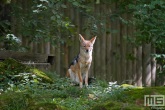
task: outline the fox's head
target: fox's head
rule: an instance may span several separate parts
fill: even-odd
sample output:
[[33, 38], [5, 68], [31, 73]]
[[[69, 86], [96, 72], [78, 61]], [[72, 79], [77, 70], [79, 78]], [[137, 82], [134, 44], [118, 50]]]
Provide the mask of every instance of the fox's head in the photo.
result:
[[94, 37], [90, 40], [85, 40], [81, 34], [79, 34], [80, 46], [80, 51], [87, 54], [91, 54], [93, 49], [93, 46], [95, 42], [96, 38], [96, 36]]

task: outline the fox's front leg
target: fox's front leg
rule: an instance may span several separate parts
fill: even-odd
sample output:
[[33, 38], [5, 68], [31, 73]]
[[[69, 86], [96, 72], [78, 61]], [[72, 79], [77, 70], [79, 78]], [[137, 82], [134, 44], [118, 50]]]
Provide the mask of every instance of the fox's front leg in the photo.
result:
[[88, 71], [86, 71], [85, 78], [85, 84], [87, 88], [88, 85]]
[[83, 86], [83, 81], [80, 69], [78, 72], [79, 84], [81, 89]]
[[87, 66], [85, 72], [85, 84], [87, 88], [88, 85], [88, 72], [90, 68], [91, 63], [87, 63]]

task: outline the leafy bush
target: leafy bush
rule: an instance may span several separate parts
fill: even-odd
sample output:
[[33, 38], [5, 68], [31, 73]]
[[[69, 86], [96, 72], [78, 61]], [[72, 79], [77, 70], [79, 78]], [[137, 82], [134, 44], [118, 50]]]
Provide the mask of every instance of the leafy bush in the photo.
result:
[[27, 48], [21, 45], [21, 41], [18, 37], [13, 34], [7, 34], [5, 37], [1, 36], [0, 39], [0, 43], [2, 43], [1, 49], [4, 50], [4, 49], [7, 50], [19, 51], [23, 51], [23, 52], [27, 51]]
[[52, 83], [54, 81], [48, 77], [45, 73], [37, 69], [28, 67], [24, 65], [13, 59], [6, 59], [5, 61], [1, 62], [0, 63], [0, 89], [4, 91], [8, 88], [10, 90], [11, 90], [16, 87], [17, 88], [18, 84], [20, 87], [20, 85], [24, 86], [23, 85], [35, 83], [44, 82]]

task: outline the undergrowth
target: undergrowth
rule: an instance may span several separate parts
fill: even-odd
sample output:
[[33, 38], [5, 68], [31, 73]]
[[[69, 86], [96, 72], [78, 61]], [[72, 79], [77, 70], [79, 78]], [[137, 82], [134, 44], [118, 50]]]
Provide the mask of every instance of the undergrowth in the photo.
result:
[[[142, 96], [139, 91], [139, 96], [134, 95], [136, 96], [134, 97], [130, 98], [129, 93], [130, 89], [126, 89], [118, 85], [114, 84], [109, 84], [103, 81], [95, 80], [96, 81], [88, 86], [90, 87], [84, 87], [80, 90], [79, 86], [75, 86], [71, 85], [70, 80], [66, 78], [61, 78], [57, 75], [55, 73], [51, 73], [55, 75], [54, 80], [53, 78], [54, 83], [28, 83], [24, 85], [18, 85], [9, 89], [6, 91], [1, 93], [0, 98], [0, 110], [53, 110], [109, 110], [113, 109], [120, 110], [120, 109], [127, 110], [131, 110], [131, 108], [142, 110], [144, 109], [145, 110], [143, 106], [141, 104], [140, 106], [136, 104], [136, 102], [135, 97], [138, 99], [137, 97]], [[140, 89], [136, 89], [136, 91], [142, 90]]]
[[[11, 76], [7, 78], [8, 83], [2, 81], [0, 86], [0, 110], [147, 110], [151, 108], [147, 107], [144, 107], [144, 95], [161, 94], [165, 95], [165, 87], [144, 88], [140, 88], [130, 85], [125, 84], [121, 85], [117, 85], [117, 82], [108, 82], [99, 80], [95, 80], [87, 87], [84, 86], [81, 90], [78, 86], [73, 86], [68, 78], [62, 78], [54, 72], [49, 72], [43, 73], [47, 78], [51, 79], [51, 82], [46, 82], [41, 79], [41, 76], [37, 76], [36, 74], [28, 72], [29, 73], [23, 72], [17, 73], [20, 69], [16, 68], [14, 70], [19, 70], [14, 72], [10, 71], [11, 67], [8, 67], [7, 71], [4, 72], [0, 76], [4, 76], [5, 72]], [[21, 68], [26, 71], [26, 66], [25, 68]], [[10, 83], [10, 79], [11, 81], [13, 83]], [[5, 80], [5, 77], [2, 78]]]

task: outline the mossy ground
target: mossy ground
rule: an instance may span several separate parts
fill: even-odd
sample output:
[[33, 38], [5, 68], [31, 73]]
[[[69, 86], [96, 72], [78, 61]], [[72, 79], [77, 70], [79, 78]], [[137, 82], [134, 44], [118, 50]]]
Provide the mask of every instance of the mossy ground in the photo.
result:
[[[0, 110], [149, 110], [149, 107], [144, 107], [144, 95], [149, 95], [160, 94], [165, 95], [165, 87], [152, 87], [140, 88], [129, 85], [123, 85], [117, 88], [114, 88], [107, 92], [108, 84], [104, 81], [99, 81], [97, 80], [92, 83], [88, 88], [84, 87], [80, 90], [79, 86], [74, 86], [70, 84], [70, 80], [66, 78], [61, 78], [52, 72], [48, 72], [52, 78], [48, 77], [47, 73], [45, 73], [39, 70], [30, 68], [25, 66], [18, 62], [12, 59], [10, 59], [0, 63], [0, 69], [3, 70], [0, 75], [4, 77], [0, 77], [1, 85], [4, 91], [0, 91]], [[15, 82], [12, 86], [8, 86], [7, 88], [3, 87], [8, 85], [5, 78], [7, 78], [7, 81], [14, 81], [10, 78], [14, 78]], [[24, 75], [20, 77], [15, 77], [22, 72], [26, 73], [27, 71], [32, 73], [32, 76]], [[35, 79], [39, 80], [37, 82], [33, 81], [29, 83], [25, 83], [24, 81], [28, 82]], [[33, 74], [40, 78], [45, 80], [40, 80], [35, 77], [33, 79]], [[21, 81], [25, 78], [26, 80]]]
[[[25, 91], [17, 92], [19, 91], [3, 93], [0, 96], [0, 110], [41, 110], [39, 109], [46, 110], [97, 110], [150, 110], [149, 106], [148, 108], [143, 106], [144, 102], [144, 95], [149, 94], [161, 94], [165, 95], [165, 91], [164, 87], [147, 88], [139, 89], [133, 90], [135, 89], [129, 90], [125, 90], [120, 93], [121, 95], [117, 94], [119, 98], [115, 98], [108, 93], [94, 94], [94, 93], [95, 89], [90, 88], [86, 88], [80, 89], [79, 87], [73, 86], [69, 86], [62, 89], [56, 88], [54, 85], [54, 88], [49, 88], [49, 86], [45, 87], [47, 88], [38, 88], [36, 87], [30, 88]], [[90, 96], [90, 94], [93, 94], [93, 95]]]

